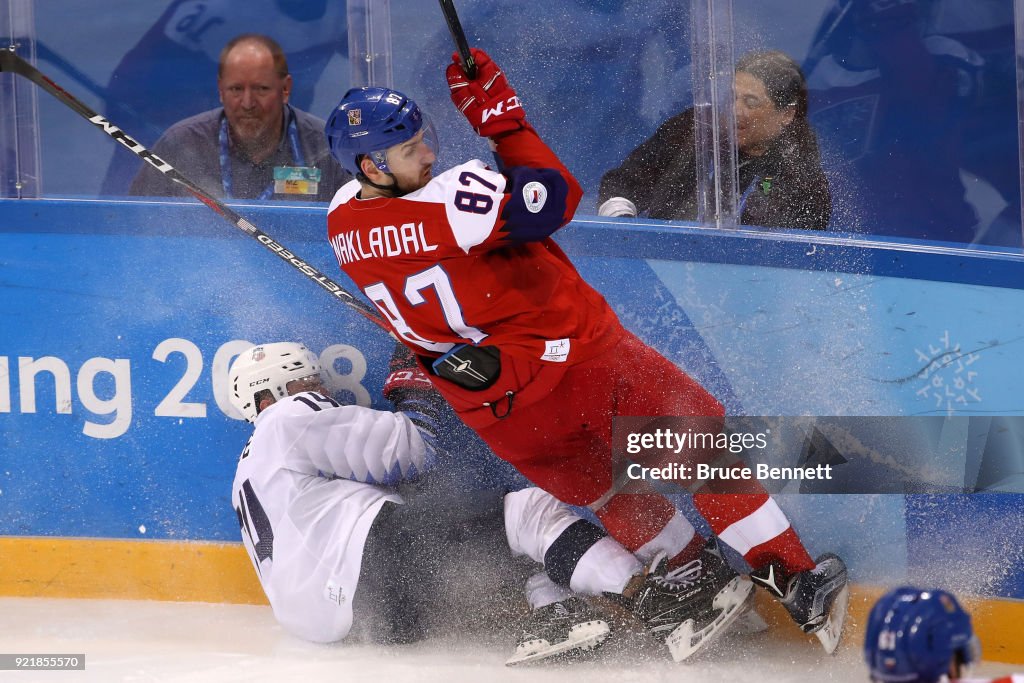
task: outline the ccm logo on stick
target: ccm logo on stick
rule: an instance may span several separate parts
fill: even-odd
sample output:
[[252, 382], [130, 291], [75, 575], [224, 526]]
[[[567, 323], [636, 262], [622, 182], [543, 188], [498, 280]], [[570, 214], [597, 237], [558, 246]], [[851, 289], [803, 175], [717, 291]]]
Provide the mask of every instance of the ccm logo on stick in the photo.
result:
[[174, 169], [156, 155], [151, 152], [117, 127], [100, 115], [96, 115], [89, 118], [89, 121], [102, 128], [106, 133], [160, 171], [165, 173]]

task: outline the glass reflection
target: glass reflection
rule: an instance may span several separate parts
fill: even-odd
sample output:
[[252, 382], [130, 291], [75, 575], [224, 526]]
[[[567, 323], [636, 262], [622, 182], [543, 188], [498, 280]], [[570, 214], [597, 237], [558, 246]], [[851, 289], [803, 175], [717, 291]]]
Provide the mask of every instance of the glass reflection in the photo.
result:
[[837, 0], [824, 11], [803, 67], [809, 78], [811, 119], [826, 145], [839, 199], [833, 225], [836, 229], [955, 242], [1021, 246], [1013, 35], [1013, 5], [1009, 0], [974, 1], [944, 0]]

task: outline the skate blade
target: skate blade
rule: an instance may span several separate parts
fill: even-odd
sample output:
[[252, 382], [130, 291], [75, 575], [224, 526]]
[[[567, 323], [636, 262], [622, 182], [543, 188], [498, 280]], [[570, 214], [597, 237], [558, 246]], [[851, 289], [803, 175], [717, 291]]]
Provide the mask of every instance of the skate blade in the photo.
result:
[[769, 629], [769, 625], [756, 610], [754, 606], [751, 606], [742, 610], [733, 623], [730, 633], [743, 636], [761, 633]]
[[570, 630], [569, 637], [564, 641], [551, 645], [544, 646], [538, 643], [539, 649], [530, 649], [524, 645], [517, 648], [516, 652], [505, 662], [505, 666], [513, 666], [538, 661], [574, 650], [586, 651], [597, 647], [610, 635], [610, 628], [606, 621], [595, 620], [576, 625]]
[[749, 579], [737, 576], [722, 588], [713, 600], [713, 608], [720, 611], [712, 622], [699, 630], [695, 629], [695, 620], [689, 619], [683, 622], [670, 633], [665, 640], [674, 661], [678, 662], [687, 659], [714, 639], [716, 635], [727, 628], [738, 617], [747, 598], [753, 590], [753, 584]]
[[840, 642], [849, 604], [849, 586], [845, 585], [842, 589], [836, 599], [825, 623], [815, 634], [828, 655], [834, 654]]
[[736, 635], [745, 636], [760, 633], [768, 630], [769, 626], [757, 610], [755, 595], [756, 591], [752, 591], [747, 597], [742, 604], [738, 615], [733, 622], [729, 630], [729, 635]]

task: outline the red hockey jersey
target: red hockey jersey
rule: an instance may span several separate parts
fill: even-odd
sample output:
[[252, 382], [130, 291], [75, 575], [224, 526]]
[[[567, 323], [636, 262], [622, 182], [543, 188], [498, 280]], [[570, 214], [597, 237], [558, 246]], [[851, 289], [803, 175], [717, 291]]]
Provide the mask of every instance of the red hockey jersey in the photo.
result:
[[403, 341], [421, 355], [438, 356], [460, 343], [500, 347], [503, 354], [538, 361], [573, 364], [591, 358], [614, 342], [605, 332], [619, 329], [615, 315], [601, 296], [583, 280], [550, 235], [570, 220], [583, 194], [577, 182], [530, 127], [502, 137], [497, 150], [507, 168], [500, 174], [479, 161], [466, 162], [439, 175], [421, 189], [398, 198], [357, 198], [360, 186], [355, 180], [339, 190], [330, 207], [327, 234], [340, 266], [380, 311]]

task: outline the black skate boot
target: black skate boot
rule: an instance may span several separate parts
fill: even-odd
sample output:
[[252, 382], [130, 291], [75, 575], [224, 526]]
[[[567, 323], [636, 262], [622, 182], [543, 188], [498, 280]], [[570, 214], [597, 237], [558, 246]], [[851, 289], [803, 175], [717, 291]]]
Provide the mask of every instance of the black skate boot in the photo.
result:
[[815, 633], [827, 653], [833, 654], [838, 646], [845, 620], [849, 598], [847, 569], [842, 560], [834, 554], [826, 553], [818, 558], [816, 567], [791, 576], [786, 575], [779, 564], [772, 563], [751, 573], [750, 577], [753, 581], [767, 590], [783, 604], [794, 620], [805, 633]]
[[610, 632], [609, 624], [580, 597], [572, 597], [533, 610], [524, 624], [524, 631], [513, 654], [505, 663], [509, 666], [536, 661], [562, 654], [576, 654], [595, 649], [606, 639]]
[[716, 539], [712, 538], [708, 541], [699, 558], [677, 569], [667, 570], [667, 557], [663, 553], [656, 557], [639, 585], [626, 588], [625, 595], [631, 599], [630, 608], [651, 633], [663, 637], [675, 661], [681, 661], [691, 656], [727, 627], [738, 616], [745, 601], [753, 589], [751, 582], [734, 571], [723, 558]]

